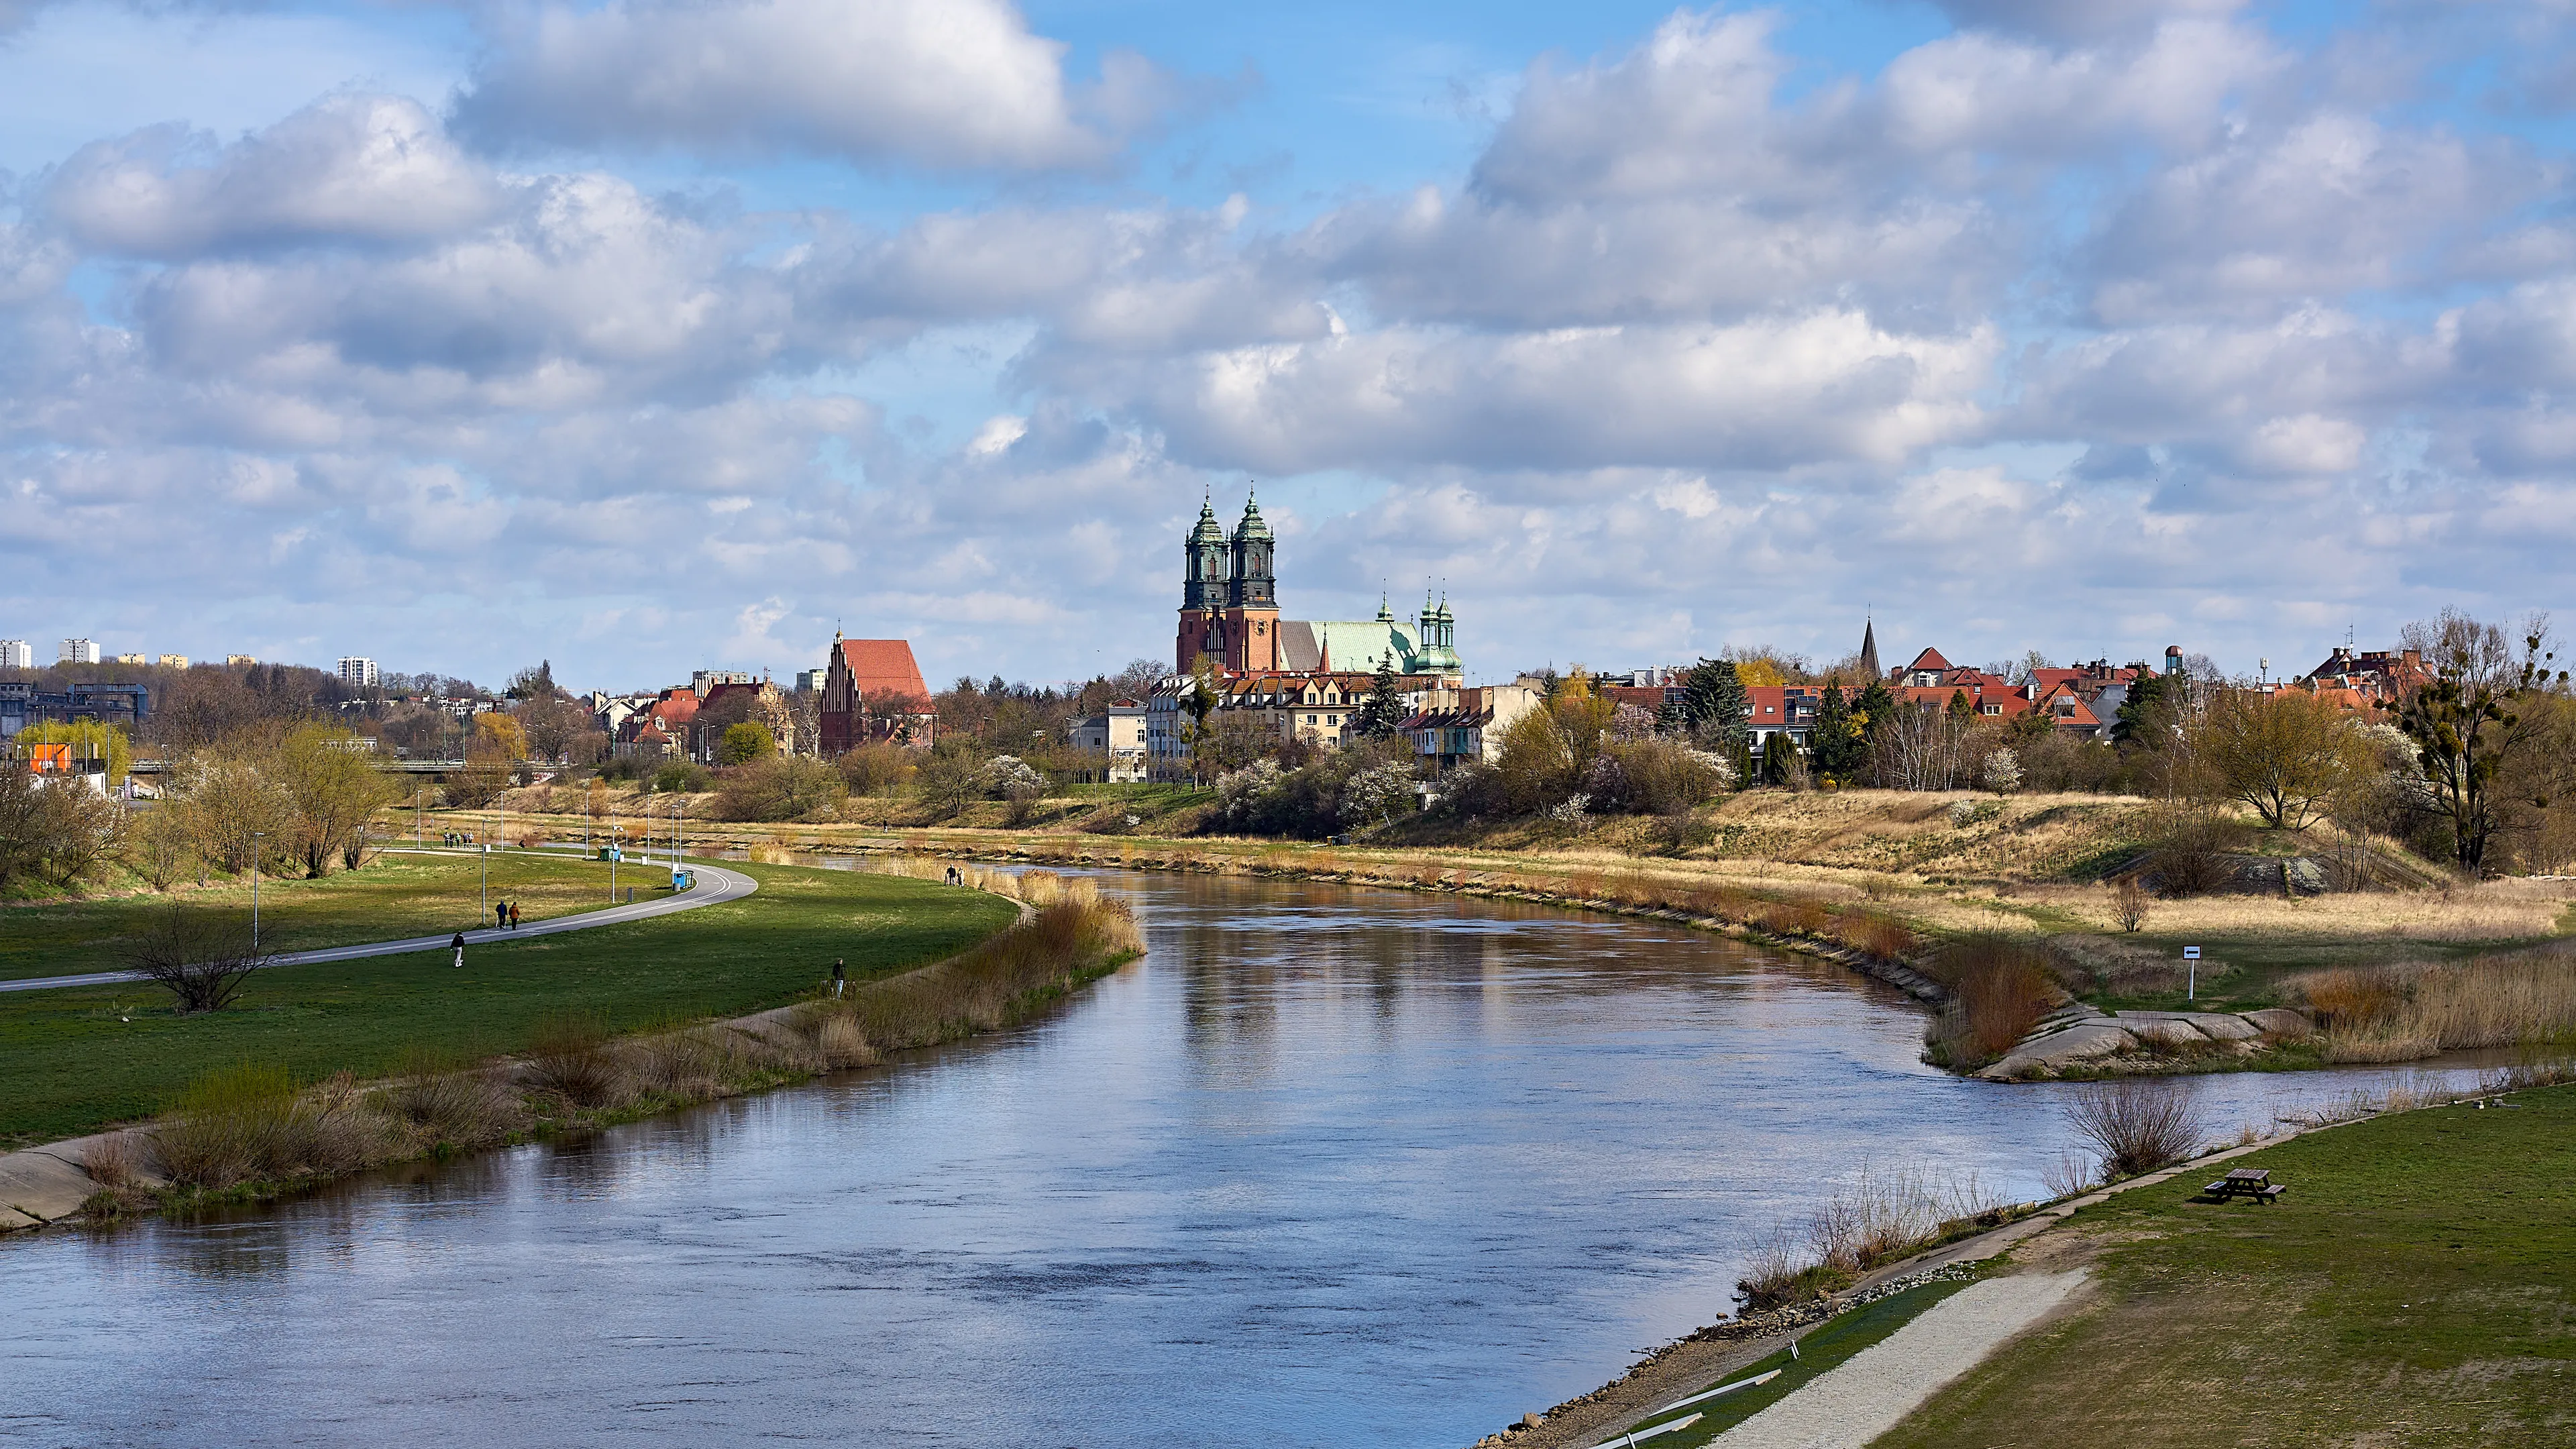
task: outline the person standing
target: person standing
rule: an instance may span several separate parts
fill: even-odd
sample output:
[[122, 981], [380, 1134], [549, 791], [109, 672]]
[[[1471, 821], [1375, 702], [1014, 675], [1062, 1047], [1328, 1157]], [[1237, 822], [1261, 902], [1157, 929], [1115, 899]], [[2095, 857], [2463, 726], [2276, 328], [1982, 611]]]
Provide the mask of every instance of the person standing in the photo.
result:
[[510, 929], [514, 931], [519, 928], [521, 916], [519, 905], [514, 901], [509, 904], [508, 910], [509, 924]]
[[453, 954], [453, 967], [461, 969], [464, 960], [465, 948], [465, 939], [461, 931], [453, 936], [451, 943]]
[[832, 995], [837, 1000], [843, 996], [845, 984], [845, 964], [843, 959], [837, 957], [832, 964], [831, 975]]

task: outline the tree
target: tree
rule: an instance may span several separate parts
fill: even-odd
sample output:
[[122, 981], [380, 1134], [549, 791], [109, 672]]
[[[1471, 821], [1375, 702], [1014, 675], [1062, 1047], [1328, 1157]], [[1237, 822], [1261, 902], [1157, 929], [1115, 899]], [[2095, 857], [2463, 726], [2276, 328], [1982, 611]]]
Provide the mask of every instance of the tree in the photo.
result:
[[778, 754], [776, 738], [764, 724], [746, 720], [727, 727], [720, 738], [717, 753], [718, 764], [739, 765], [755, 760], [774, 757]]
[[1695, 741], [1726, 759], [1740, 781], [1751, 777], [1749, 717], [1749, 700], [1733, 661], [1702, 659], [1687, 676], [1684, 695], [1678, 710], [1681, 725]]
[[1860, 733], [1860, 721], [1853, 715], [1840, 684], [1827, 684], [1820, 699], [1817, 716], [1810, 735], [1813, 768], [1822, 781], [1833, 786], [1855, 784], [1865, 766], [1868, 748]]
[[474, 715], [474, 738], [468, 747], [468, 759], [486, 758], [509, 764], [528, 758], [528, 738], [525, 730], [514, 716], [496, 709]]
[[982, 764], [962, 743], [942, 742], [933, 749], [916, 771], [915, 783], [924, 802], [941, 818], [957, 815], [983, 796], [986, 780]]
[[[2555, 651], [2545, 651], [2546, 619], [2536, 616], [2529, 625], [2519, 661], [2514, 658], [2501, 628], [2446, 610], [2433, 626], [2409, 626], [2435, 676], [2407, 693], [2394, 708], [2395, 724], [2417, 747], [2417, 766], [2435, 811], [2450, 826], [2455, 863], [2472, 874], [2480, 870], [2504, 822], [2500, 808], [2510, 800], [2496, 788], [2504, 768], [2537, 739], [2540, 715], [2521, 708], [2529, 697], [2568, 680], [2568, 671], [2548, 672]], [[2546, 807], [2546, 795], [2532, 802]]]
[[1873, 678], [1853, 703], [1852, 709], [1865, 745], [1874, 745], [1896, 708], [1894, 697], [1883, 680]]
[[248, 870], [255, 858], [284, 850], [292, 814], [292, 802], [243, 741], [182, 760], [170, 780], [172, 797], [163, 807], [180, 810], [197, 851], [228, 873]]
[[720, 818], [739, 821], [788, 821], [838, 809], [847, 798], [848, 788], [840, 772], [831, 765], [810, 757], [773, 755], [752, 760], [722, 784], [715, 807]]
[[313, 724], [292, 731], [270, 758], [267, 769], [284, 796], [288, 819], [288, 846], [313, 879], [325, 874], [332, 859], [363, 859], [360, 833], [377, 810], [397, 798], [400, 790], [375, 766], [362, 747], [372, 743], [334, 726]]
[[2268, 826], [2301, 831], [2316, 820], [2372, 761], [2367, 744], [2340, 710], [2317, 695], [2296, 689], [2267, 694], [2249, 690], [2216, 691], [2193, 745], [2225, 793], [2254, 807]]
[[94, 720], [64, 722], [44, 721], [29, 724], [14, 737], [14, 742], [21, 746], [41, 743], [72, 745], [76, 755], [86, 759], [101, 759], [106, 762], [107, 783], [113, 786], [125, 782], [131, 766], [131, 746], [123, 730], [114, 725]]
[[514, 673], [505, 692], [507, 697], [515, 700], [552, 699], [557, 695], [558, 689], [551, 673], [550, 661], [542, 660], [538, 666], [522, 669]]
[[1381, 655], [1368, 693], [1355, 724], [1355, 733], [1362, 739], [1385, 738], [1395, 733], [1404, 718], [1402, 702], [1398, 695], [1391, 653]]
[[1571, 751], [1551, 709], [1529, 709], [1504, 729], [1496, 759], [1501, 791], [1508, 808], [1519, 814], [1530, 814], [1551, 808], [1566, 799], [1577, 787], [1578, 778], [1573, 773]]
[[147, 924], [125, 942], [121, 952], [128, 968], [172, 992], [182, 1013], [217, 1011], [230, 1004], [251, 972], [273, 962], [274, 956], [255, 945], [248, 917], [190, 908], [174, 902], [151, 916]]
[[2164, 708], [2174, 692], [2174, 681], [2150, 672], [2142, 661], [2131, 666], [2135, 674], [2116, 713], [2112, 741], [2120, 745], [2161, 744], [2156, 725], [2169, 722], [2169, 711]]

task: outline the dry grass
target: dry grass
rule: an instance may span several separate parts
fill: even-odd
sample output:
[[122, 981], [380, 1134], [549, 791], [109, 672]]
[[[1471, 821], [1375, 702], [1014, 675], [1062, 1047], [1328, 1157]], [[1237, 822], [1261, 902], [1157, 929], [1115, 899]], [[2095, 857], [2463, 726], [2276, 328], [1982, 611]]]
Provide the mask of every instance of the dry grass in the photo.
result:
[[2473, 958], [2467, 962], [2328, 969], [2292, 977], [2286, 986], [2317, 1017], [2330, 1060], [2359, 1063], [2414, 1060], [2446, 1051], [2576, 1042], [2576, 959], [2562, 949]]
[[1872, 1269], [1945, 1240], [1969, 1225], [2000, 1222], [2005, 1205], [1975, 1174], [1939, 1176], [1913, 1166], [1892, 1168], [1866, 1163], [1855, 1181], [1837, 1186], [1801, 1225], [1779, 1227], [1755, 1241], [1737, 1294], [1749, 1311], [1774, 1307], [1833, 1293]]
[[380, 1112], [369, 1110], [351, 1077], [344, 1073], [303, 1093], [283, 1069], [245, 1065], [207, 1075], [188, 1090], [176, 1115], [153, 1131], [154, 1153], [174, 1183], [218, 1190], [247, 1182], [293, 1180], [346, 1172], [386, 1158], [389, 1123]]
[[82, 1165], [88, 1176], [103, 1188], [119, 1190], [134, 1186], [139, 1166], [131, 1138], [123, 1132], [113, 1132], [94, 1139], [84, 1149]]

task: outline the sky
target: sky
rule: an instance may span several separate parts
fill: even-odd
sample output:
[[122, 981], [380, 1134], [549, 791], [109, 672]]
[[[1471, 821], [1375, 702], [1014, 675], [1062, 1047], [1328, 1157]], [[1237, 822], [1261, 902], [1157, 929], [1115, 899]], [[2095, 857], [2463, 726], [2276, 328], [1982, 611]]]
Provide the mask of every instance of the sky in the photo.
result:
[[1734, 644], [1839, 658], [1872, 617], [1889, 663], [1932, 645], [1957, 662], [2208, 654], [2229, 671], [2298, 670], [2451, 605], [2496, 619], [2576, 609], [2576, 0], [2266, 5], [2217, 0], [1871, 0], [1749, 8], [1596, 4], [915, 0], [387, 0], [336, 5], [0, 0], [0, 635], [129, 651], [380, 665], [495, 681], [542, 657], [576, 688], [656, 688], [703, 668], [816, 668], [833, 634], [909, 638], [929, 678], [1077, 679], [1171, 651], [1183, 535], [1208, 496], [1229, 525], [1257, 487], [1289, 617], [1353, 618], [1445, 590], [1471, 676], [1684, 662]]

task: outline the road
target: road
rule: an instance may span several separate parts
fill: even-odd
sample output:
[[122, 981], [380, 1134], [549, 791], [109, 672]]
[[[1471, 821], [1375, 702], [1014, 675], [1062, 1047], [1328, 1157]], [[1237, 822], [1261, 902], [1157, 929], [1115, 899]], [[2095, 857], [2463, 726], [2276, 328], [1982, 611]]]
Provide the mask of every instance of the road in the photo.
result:
[[[606, 909], [526, 923], [518, 930], [481, 929], [464, 933], [468, 947], [636, 921], [740, 899], [757, 891], [757, 881], [747, 874], [698, 860], [689, 864], [697, 883], [686, 893]], [[281, 954], [270, 965], [317, 964], [448, 949], [452, 941], [452, 933]], [[145, 979], [139, 972], [110, 971], [0, 982], [0, 993], [108, 984]]]

